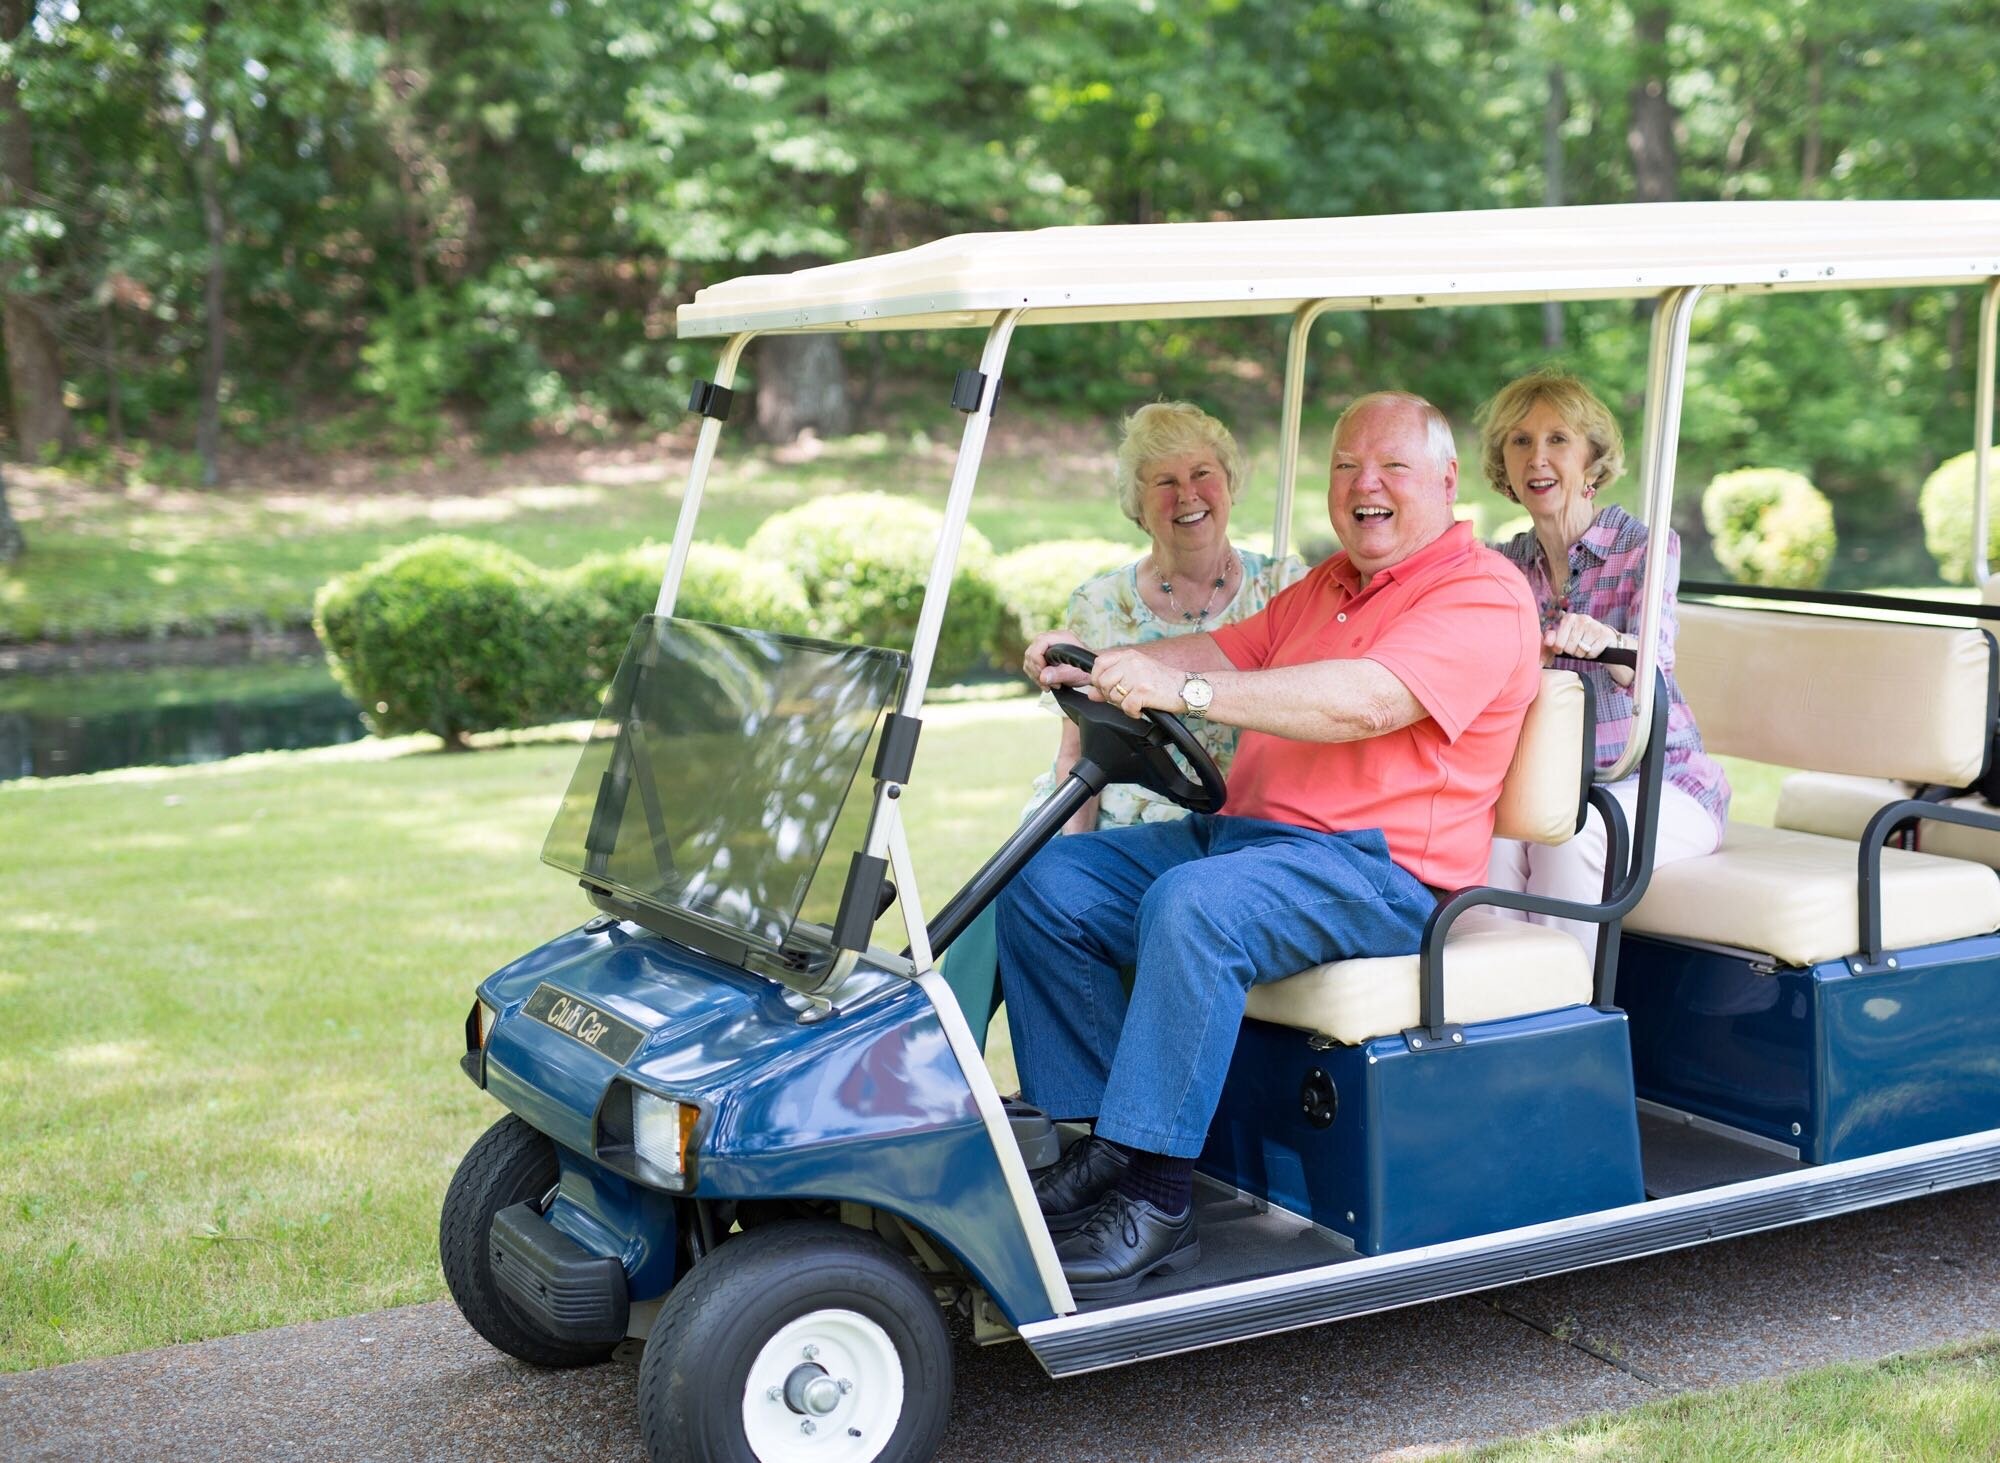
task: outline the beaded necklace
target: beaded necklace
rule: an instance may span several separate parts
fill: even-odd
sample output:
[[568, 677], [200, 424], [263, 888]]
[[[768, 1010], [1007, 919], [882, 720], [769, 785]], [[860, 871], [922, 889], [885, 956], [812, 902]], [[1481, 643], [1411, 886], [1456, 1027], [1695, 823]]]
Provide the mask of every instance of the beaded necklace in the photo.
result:
[[1199, 628], [1214, 610], [1217, 596], [1226, 585], [1236, 558], [1233, 549], [1225, 563], [1223, 573], [1214, 579], [1208, 600], [1198, 612], [1181, 608], [1174, 594], [1170, 576], [1162, 576], [1159, 581], [1160, 589], [1166, 597], [1169, 607], [1185, 621]]

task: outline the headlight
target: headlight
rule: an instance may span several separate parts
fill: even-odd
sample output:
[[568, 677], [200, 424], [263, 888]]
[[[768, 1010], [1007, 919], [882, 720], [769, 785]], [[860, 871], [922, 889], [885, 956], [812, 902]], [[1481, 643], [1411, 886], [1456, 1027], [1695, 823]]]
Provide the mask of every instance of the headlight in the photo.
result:
[[652, 1186], [677, 1190], [689, 1187], [689, 1152], [701, 1112], [696, 1106], [664, 1097], [615, 1079], [608, 1087], [599, 1108], [596, 1125], [597, 1156], [611, 1166]]
[[661, 1174], [679, 1180], [685, 1176], [687, 1148], [699, 1114], [696, 1108], [638, 1089], [633, 1090], [633, 1149], [638, 1158]]
[[480, 999], [476, 999], [468, 1013], [465, 1025], [465, 1034], [468, 1053], [483, 1050], [497, 1015], [497, 1010]]

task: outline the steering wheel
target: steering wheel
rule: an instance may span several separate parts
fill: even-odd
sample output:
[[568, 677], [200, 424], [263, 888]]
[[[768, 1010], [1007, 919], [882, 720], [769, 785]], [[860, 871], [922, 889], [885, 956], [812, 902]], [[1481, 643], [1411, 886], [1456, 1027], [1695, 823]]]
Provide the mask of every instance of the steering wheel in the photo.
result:
[[[1097, 765], [1111, 782], [1134, 782], [1195, 813], [1219, 812], [1227, 799], [1223, 775], [1205, 748], [1180, 717], [1158, 709], [1147, 709], [1138, 720], [1074, 687], [1051, 688], [1058, 706], [1080, 730], [1083, 756]], [[1045, 660], [1089, 672], [1094, 668], [1095, 653], [1081, 646], [1059, 643], [1047, 648]], [[1169, 752], [1178, 752], [1194, 775], [1190, 778]]]

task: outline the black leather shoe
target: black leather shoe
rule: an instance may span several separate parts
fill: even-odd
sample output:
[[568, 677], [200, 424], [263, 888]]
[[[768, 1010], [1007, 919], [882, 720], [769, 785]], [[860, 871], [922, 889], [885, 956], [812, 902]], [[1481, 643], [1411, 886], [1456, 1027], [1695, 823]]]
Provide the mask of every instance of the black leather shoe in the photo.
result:
[[1150, 1274], [1180, 1272], [1197, 1263], [1201, 1252], [1192, 1205], [1179, 1217], [1169, 1216], [1150, 1203], [1133, 1198], [1114, 1188], [1082, 1227], [1057, 1245], [1057, 1258], [1074, 1297], [1082, 1301], [1127, 1296]]
[[1130, 1164], [1125, 1152], [1108, 1141], [1089, 1136], [1075, 1141], [1054, 1165], [1036, 1177], [1033, 1187], [1039, 1207], [1052, 1235], [1058, 1239], [1074, 1231], [1090, 1218]]

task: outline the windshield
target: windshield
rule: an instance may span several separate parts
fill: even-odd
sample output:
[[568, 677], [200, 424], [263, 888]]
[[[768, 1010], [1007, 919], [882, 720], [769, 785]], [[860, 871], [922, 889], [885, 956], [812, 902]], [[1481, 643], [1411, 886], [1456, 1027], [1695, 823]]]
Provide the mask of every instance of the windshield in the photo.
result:
[[908, 659], [899, 653], [648, 615], [637, 626], [544, 846], [542, 859], [641, 908], [722, 926], [757, 947], [778, 951], [794, 933], [810, 886], [836, 830], [857, 846], [866, 817], [839, 818], [878, 722], [900, 691]]

